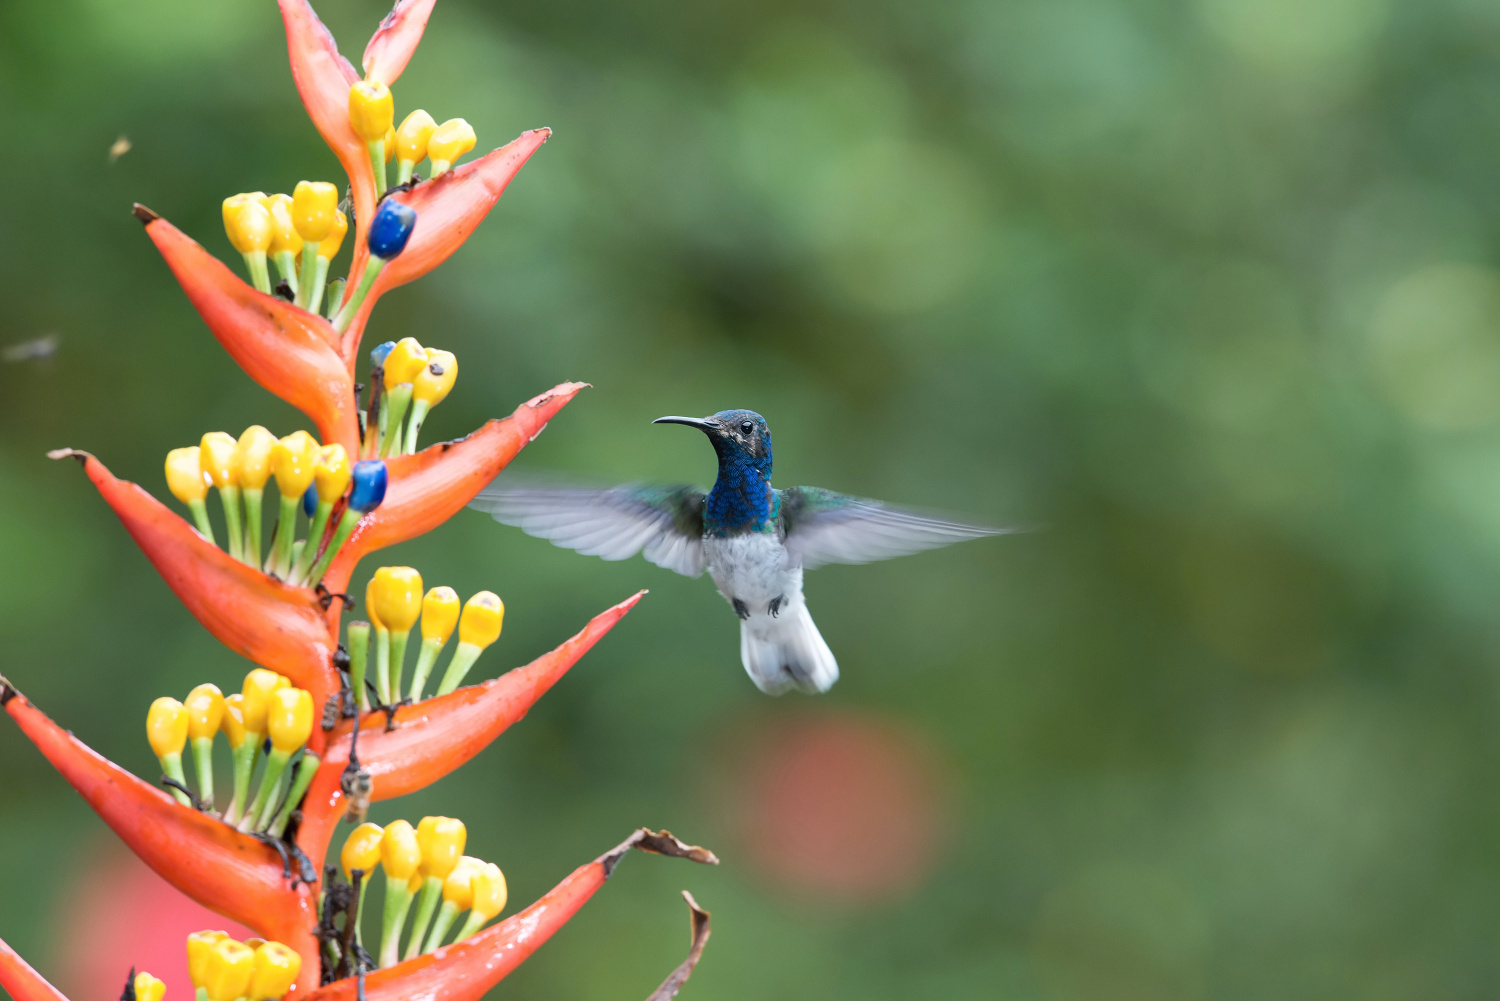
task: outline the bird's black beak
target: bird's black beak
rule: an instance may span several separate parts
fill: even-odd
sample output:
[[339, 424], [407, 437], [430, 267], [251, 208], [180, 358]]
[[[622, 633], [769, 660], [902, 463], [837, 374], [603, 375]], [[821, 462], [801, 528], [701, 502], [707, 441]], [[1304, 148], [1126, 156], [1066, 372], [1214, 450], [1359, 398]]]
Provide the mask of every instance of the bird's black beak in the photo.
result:
[[696, 428], [707, 433], [718, 433], [722, 428], [720, 421], [715, 417], [695, 418], [680, 416], [665, 416], [652, 421], [653, 424], [671, 423], [684, 425]]

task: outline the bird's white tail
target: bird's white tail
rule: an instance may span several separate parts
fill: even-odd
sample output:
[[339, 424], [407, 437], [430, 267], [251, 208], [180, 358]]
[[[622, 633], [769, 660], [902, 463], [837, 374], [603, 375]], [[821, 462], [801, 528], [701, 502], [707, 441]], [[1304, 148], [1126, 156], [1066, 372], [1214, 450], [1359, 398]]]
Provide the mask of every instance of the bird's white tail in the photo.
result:
[[765, 613], [754, 614], [741, 622], [741, 656], [745, 669], [758, 688], [769, 694], [778, 695], [794, 687], [810, 693], [820, 693], [828, 690], [839, 678], [837, 662], [813, 621], [805, 604], [800, 601], [791, 607], [783, 608], [777, 618]]

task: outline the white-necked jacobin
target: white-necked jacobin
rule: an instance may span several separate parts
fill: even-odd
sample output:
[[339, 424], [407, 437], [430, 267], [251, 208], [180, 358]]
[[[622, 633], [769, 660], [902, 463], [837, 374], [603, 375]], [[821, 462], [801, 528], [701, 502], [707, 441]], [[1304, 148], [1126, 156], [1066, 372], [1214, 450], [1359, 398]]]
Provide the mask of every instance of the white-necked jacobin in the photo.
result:
[[618, 561], [639, 553], [659, 566], [696, 578], [707, 568], [718, 589], [741, 619], [741, 658], [747, 672], [761, 691], [778, 695], [794, 687], [809, 692], [825, 692], [838, 679], [838, 664], [809, 614], [802, 593], [803, 571], [829, 563], [857, 564], [913, 553], [963, 540], [1013, 531], [961, 523], [813, 487], [772, 488], [772, 440], [765, 418], [750, 410], [726, 410], [705, 418], [664, 416], [653, 423], [685, 424], [705, 432], [718, 455], [718, 478], [710, 491], [691, 486], [656, 487], [629, 485], [608, 489], [550, 488], [492, 483], [470, 505], [502, 522], [581, 553]]

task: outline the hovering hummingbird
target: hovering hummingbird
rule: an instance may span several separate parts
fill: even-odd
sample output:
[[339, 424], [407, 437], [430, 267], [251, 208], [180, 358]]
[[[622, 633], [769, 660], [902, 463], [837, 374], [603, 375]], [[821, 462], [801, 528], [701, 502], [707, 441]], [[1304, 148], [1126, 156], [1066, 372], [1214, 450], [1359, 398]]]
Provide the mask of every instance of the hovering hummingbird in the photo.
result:
[[858, 564], [912, 553], [958, 541], [1014, 531], [953, 522], [814, 487], [772, 488], [772, 439], [765, 418], [750, 410], [726, 410], [705, 418], [666, 416], [652, 422], [688, 425], [706, 433], [718, 456], [718, 476], [711, 491], [688, 485], [661, 487], [627, 485], [609, 489], [552, 488], [492, 483], [470, 505], [502, 522], [562, 547], [609, 560], [623, 560], [638, 553], [659, 566], [694, 578], [707, 569], [719, 592], [741, 618], [741, 659], [752, 680], [764, 693], [780, 694], [794, 687], [809, 692], [826, 692], [839, 677], [837, 662], [809, 614], [802, 592], [804, 570], [830, 563]]

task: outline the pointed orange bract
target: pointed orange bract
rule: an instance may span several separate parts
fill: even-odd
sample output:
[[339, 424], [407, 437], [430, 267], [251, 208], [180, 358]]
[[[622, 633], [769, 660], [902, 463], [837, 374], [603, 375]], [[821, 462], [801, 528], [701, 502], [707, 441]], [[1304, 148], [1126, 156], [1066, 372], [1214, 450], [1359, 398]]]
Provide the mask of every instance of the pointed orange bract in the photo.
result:
[[15, 1001], [69, 1001], [66, 997], [20, 957], [4, 940], [0, 938], [0, 986]]
[[[418, 212], [417, 222], [405, 250], [383, 269], [343, 337], [343, 353], [351, 365], [358, 352], [360, 338], [372, 308], [384, 292], [422, 277], [442, 263], [463, 244], [496, 203], [512, 179], [531, 156], [552, 134], [549, 128], [526, 131], [520, 137], [477, 160], [467, 162], [440, 177], [420, 183], [410, 191], [390, 195]], [[358, 274], [368, 253], [362, 240], [354, 248], [355, 262], [349, 274]]]
[[[361, 765], [372, 776], [372, 802], [391, 799], [423, 789], [465, 764], [529, 711], [538, 700], [639, 601], [645, 592], [640, 592], [594, 617], [583, 630], [554, 650], [495, 679], [396, 710], [395, 727], [387, 732], [384, 713], [371, 713], [363, 717], [356, 752]], [[344, 721], [330, 740], [318, 773], [305, 797], [299, 843], [320, 868], [331, 832], [347, 808], [340, 781], [349, 758], [350, 724]]]
[[379, 27], [370, 40], [363, 56], [362, 64], [367, 79], [380, 81], [388, 86], [394, 83], [406, 66], [421, 38], [436, 0], [399, 0], [393, 10], [381, 22]]
[[[176, 596], [210, 633], [231, 649], [259, 665], [287, 676], [299, 687], [310, 690], [319, 713], [327, 697], [340, 687], [331, 659], [335, 649], [318, 596], [308, 589], [290, 586], [237, 561], [198, 534], [194, 528], [138, 485], [117, 479], [91, 454], [74, 450], [60, 450], [50, 454], [53, 458], [79, 458], [92, 482]], [[322, 731], [315, 728], [313, 742], [315, 749], [322, 746]]]
[[430, 531], [464, 508], [545, 426], [548, 421], [587, 384], [566, 382], [518, 407], [510, 417], [490, 421], [464, 439], [434, 445], [418, 453], [386, 460], [390, 483], [383, 503], [360, 523], [333, 562], [323, 582], [333, 592], [345, 591], [356, 563], [365, 555]]
[[134, 853], [175, 887], [212, 910], [272, 938], [280, 938], [306, 921], [313, 908], [306, 892], [291, 892], [276, 851], [214, 818], [186, 806], [99, 755], [56, 724], [12, 688], [0, 687], [5, 709], [31, 741]]
[[171, 224], [140, 207], [137, 214], [150, 217], [145, 228], [206, 325], [239, 366], [261, 386], [301, 410], [314, 421], [324, 444], [341, 443], [350, 454], [358, 454], [359, 434], [351, 376], [336, 348], [339, 339], [329, 322], [278, 297], [264, 295], [240, 279], [228, 267]]

